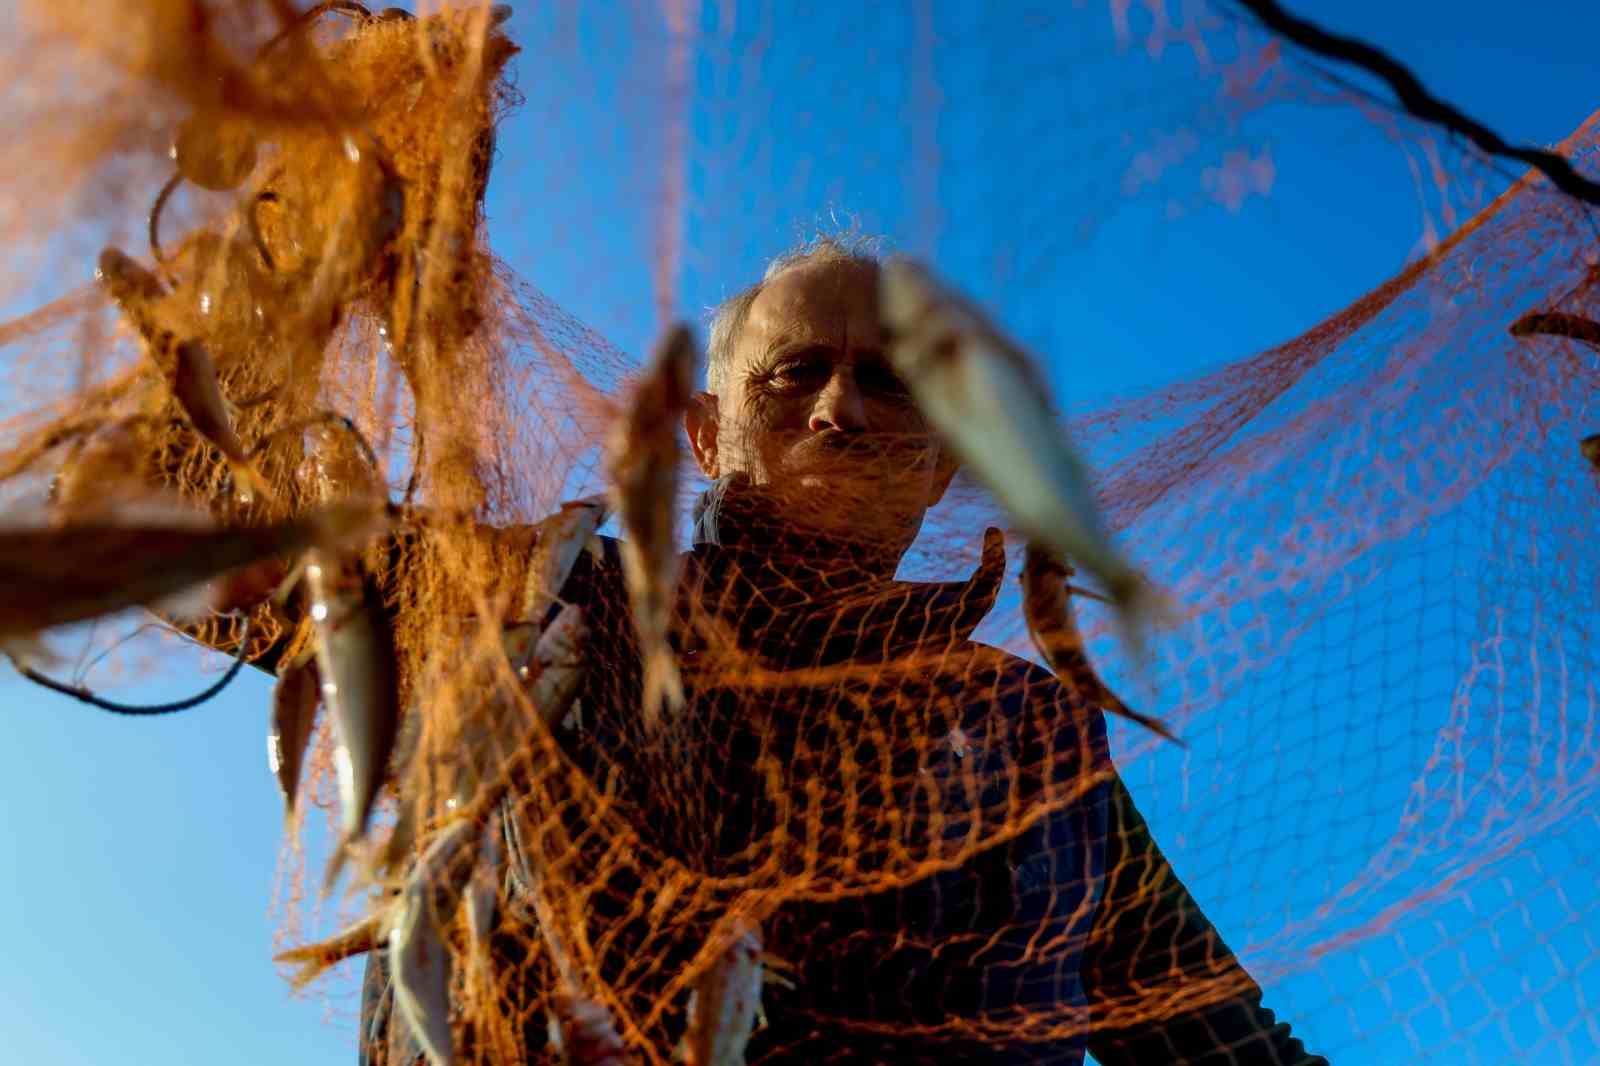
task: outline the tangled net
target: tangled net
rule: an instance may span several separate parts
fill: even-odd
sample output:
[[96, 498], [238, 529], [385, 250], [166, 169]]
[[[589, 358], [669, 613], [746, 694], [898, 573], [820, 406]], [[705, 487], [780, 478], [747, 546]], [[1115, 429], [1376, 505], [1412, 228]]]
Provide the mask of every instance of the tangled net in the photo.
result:
[[[486, 5], [410, 17], [242, 0], [220, 12], [177, 0], [23, 6], [3, 189], [54, 179], [0, 205], [13, 259], [6, 299], [45, 305], [3, 326], [10, 416], [0, 425], [0, 482], [16, 501], [65, 480], [165, 486], [231, 522], [273, 522], [327, 499], [386, 500], [400, 517], [359, 561], [392, 621], [400, 740], [361, 872], [378, 890], [350, 916], [392, 924], [408, 874], [468, 830], [475, 863], [440, 866], [468, 903], [432, 916], [452, 955], [450, 1040], [473, 1061], [512, 1062], [544, 1054], [546, 1016], [572, 1017], [574, 997], [601, 1011], [628, 1057], [664, 1063], [683, 1040], [691, 991], [751, 929], [784, 985], [769, 985], [750, 1061], [852, 1061], [915, 1055], [1074, 1062], [1091, 1029], [1131, 1033], [1241, 994], [1239, 972], [1140, 915], [1167, 890], [1128, 841], [1100, 839], [1110, 783], [1104, 729], [1038, 671], [1002, 656], [1033, 654], [1009, 569], [979, 535], [1012, 524], [982, 487], [962, 477], [928, 517], [902, 572], [932, 579], [874, 591], [820, 589], [806, 548], [689, 557], [674, 609], [686, 705], [659, 731], [643, 724], [638, 643], [617, 543], [578, 553], [560, 589], [534, 581], [568, 502], [606, 491], [605, 446], [625, 412], [634, 361], [491, 254], [484, 209], [496, 124], [519, 99], [506, 74], [517, 45]], [[1597, 954], [1584, 929], [1599, 902], [1585, 866], [1595, 784], [1595, 661], [1584, 595], [1598, 577], [1588, 541], [1598, 476], [1576, 443], [1594, 432], [1596, 229], [1585, 208], [1531, 175], [1456, 225], [1403, 273], [1294, 340], [1195, 379], [1106, 405], [1070, 422], [1121, 544], [1179, 608], [1144, 668], [1120, 672], [1108, 614], [1082, 603], [1083, 627], [1103, 673], [1139, 692], [1189, 744], [1182, 752], [1141, 731], [1119, 736], [1116, 765], [1177, 866], [1274, 1004], [1330, 1059], [1395, 1025], [1417, 1052], [1457, 1062], [1486, 1025], [1527, 1060], [1572, 1060], [1600, 1048], [1595, 1011], [1582, 996]], [[1160, 196], [1169, 215], [1266, 192], [1273, 170], [1237, 131], [1278, 104], [1338, 97], [1226, 11], [1111, 8], [1039, 15], [1011, 70], [939, 67], [927, 6], [845, 28], [912, 38], [905, 212], [929, 246], [951, 215], [1034, 237], [989, 239], [1010, 283], [1047, 289], [1070, 241], [1109, 220], [1122, 195]], [[694, 279], [749, 259], [701, 213], [720, 203], [775, 221], [791, 165], [779, 144], [748, 169], [690, 170], [691, 158], [733, 159], [789, 72], [778, 57], [757, 85], [735, 60], [764, 35], [730, 7], [720, 23], [671, 4], [636, 44], [662, 71], [657, 91], [620, 109], [619, 143], [663, 160], [642, 281], [660, 323]], [[1147, 76], [1164, 50], [1185, 51], [1172, 79], [1205, 78], [1206, 95], [1174, 94], [1166, 113], [1086, 147], [1065, 110], [1052, 128], [940, 128], [940, 80], [1032, 78], [1031, 92], [1070, 91], [1063, 70], [1084, 54]], [[304, 601], [253, 597], [246, 609], [182, 625], [196, 641], [290, 677], [308, 644]], [[1027, 140], [1010, 181], [1043, 184], [1072, 150], [1118, 163], [1119, 181], [975, 208], [973, 188], [938, 176]], [[204, 342], [248, 453], [243, 462], [193, 426], [152, 329]], [[1149, 947], [1116, 996], [1089, 996], [1075, 961], [1119, 966], [1088, 924], [1097, 899], [1127, 899], [1114, 936]], [[155, 279], [138, 313], [94, 285], [59, 296], [28, 279], [83, 275], [110, 242]], [[517, 668], [566, 605], [582, 610], [572, 690], [530, 687]], [[574, 27], [539, 23], [530, 105], [559, 128]], [[308, 755], [289, 847], [308, 803], [334, 812], [334, 738], [323, 728]], [[1429, 145], [1447, 220], [1451, 189], [1482, 176], [1483, 160], [1443, 158]], [[710, 120], [690, 126], [691, 41], [712, 71]], [[1592, 123], [1561, 146], [1583, 174], [1597, 174]], [[579, 183], [582, 160], [550, 167], [547, 190]], [[312, 978], [346, 952], [329, 947], [300, 956]], [[555, 218], [538, 241], [579, 243]], [[823, 138], [819, 166], [856, 146]], [[1063, 823], [1095, 847], [1058, 848]], [[680, 514], [704, 486], [685, 470]], [[1049, 343], [1051, 328], [1026, 319], [1020, 334]], [[311, 940], [292, 905], [285, 931]], [[614, 324], [641, 335], [636, 306]]]

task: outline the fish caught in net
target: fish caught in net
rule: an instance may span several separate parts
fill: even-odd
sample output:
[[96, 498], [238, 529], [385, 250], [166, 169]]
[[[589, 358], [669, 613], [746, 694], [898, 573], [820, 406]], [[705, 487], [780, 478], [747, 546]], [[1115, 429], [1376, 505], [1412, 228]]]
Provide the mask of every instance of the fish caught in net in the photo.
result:
[[[269, 750], [283, 796], [290, 883], [281, 961], [295, 986], [362, 979], [361, 1050], [368, 1062], [973, 1062], [1338, 1061], [1369, 1033], [1438, 1010], [1413, 1050], [1451, 1062], [1478, 1024], [1458, 1007], [1543, 944], [1539, 978], [1513, 994], [1546, 1022], [1514, 1043], [1532, 1062], [1600, 1055], [1589, 926], [1600, 911], [1581, 838], [1595, 826], [1595, 661], [1590, 630], [1600, 337], [1593, 210], [1532, 172], [1431, 240], [1408, 269], [1291, 341], [1199, 376], [1062, 415], [1039, 361], [1065, 328], [996, 312], [937, 269], [954, 216], [1009, 281], [1053, 292], [1071, 243], [1146, 201], [1168, 215], [1228, 207], [1271, 190], [1272, 166], [1238, 132], [1282, 106], [1350, 104], [1227, 5], [1038, 5], [1010, 57], [934, 55], [939, 38], [999, 33], [998, 16], [919, 4], [839, 17], [840, 31], [912, 42], [895, 131], [908, 244], [895, 256], [845, 234], [808, 242], [750, 288], [749, 228], [718, 225], [717, 204], [779, 231], [808, 172], [871, 146], [821, 131], [804, 161], [752, 118], [784, 106], [791, 53], [765, 54], [766, 16], [729, 4], [641, 10], [624, 55], [577, 62], [584, 16], [473, 4], [376, 11], [354, 2], [24, 2], [6, 70], [21, 92], [4, 128], [49, 187], [0, 204], [10, 254], [3, 299], [29, 311], [0, 326], [6, 385], [0, 492], [18, 514], [0, 533], [16, 574], [42, 534], [98, 542], [77, 558], [144, 570], [164, 550], [198, 555], [49, 614], [44, 578], [17, 581], [2, 647], [22, 662], [56, 624], [143, 604], [191, 639], [275, 675]], [[594, 202], [584, 224], [551, 210], [532, 229], [536, 289], [491, 250], [490, 176], [507, 165], [533, 204]], [[607, 136], [565, 152], [566, 107], [613, 61], [650, 74], [618, 79]], [[940, 85], [1012, 85], [1063, 98], [1049, 119], [998, 110], [979, 124]], [[1104, 65], [1129, 85], [1119, 129], [1068, 108], [1074, 64]], [[612, 268], [637, 281], [636, 307], [569, 312], [554, 295]], [[711, 274], [730, 287], [708, 331], [669, 321], [681, 287]], [[500, 158], [495, 130], [519, 104], [541, 116], [535, 164]], [[345, 927], [315, 931], [302, 920], [320, 894], [342, 893]], [[1589, 123], [1559, 147], [1581, 174], [1600, 174]], [[200, 610], [170, 610], [163, 596], [224, 571]], [[597, 249], [610, 233], [651, 250], [642, 264]], [[1341, 993], [1318, 981], [1365, 947], [1382, 968], [1340, 969]], [[327, 854], [300, 851], [309, 818], [326, 815]], [[1434, 156], [1463, 183], [1494, 163]], [[1512, 880], [1546, 894], [1535, 906], [1506, 898]], [[610, 330], [645, 340], [636, 359], [604, 337]], [[40, 278], [94, 279], [63, 294]]]

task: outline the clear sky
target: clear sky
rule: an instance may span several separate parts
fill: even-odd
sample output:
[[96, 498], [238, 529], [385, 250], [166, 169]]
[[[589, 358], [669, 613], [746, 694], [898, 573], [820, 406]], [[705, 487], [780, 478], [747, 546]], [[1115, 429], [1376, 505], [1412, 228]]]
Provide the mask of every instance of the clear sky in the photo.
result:
[[[849, 215], [960, 280], [1043, 355], [1068, 409], [1194, 373], [1295, 335], [1396, 272], [1417, 248], [1424, 222], [1411, 172], [1398, 148], [1361, 122], [1312, 110], [1244, 139], [1255, 153], [1270, 145], [1275, 182], [1236, 212], [1195, 204], [1176, 222], [1119, 199], [1117, 151], [1069, 134], [1148, 130], [1144, 117], [1184, 98], [1182, 63], [1156, 68], [1112, 64], [1105, 0], [1088, 0], [1041, 30], [1036, 13], [1065, 5], [994, 4], [980, 27], [975, 3], [891, 4], [869, 17], [852, 5], [743, 3], [732, 14], [691, 4], [681, 257], [664, 284], [676, 314], [696, 316], [832, 210]], [[249, 674], [215, 702], [195, 712], [150, 722], [116, 719], [2, 678], [11, 739], [0, 747], [0, 791], [11, 811], [0, 823], [0, 857], [11, 878], [0, 920], [0, 1024], [6, 1061], [58, 1064], [354, 1061], [352, 982], [295, 999], [270, 962], [275, 916], [269, 913], [281, 840], [280, 803], [264, 757], [269, 683]], [[493, 245], [522, 275], [629, 352], [639, 352], [659, 323], [651, 250], [662, 192], [661, 20], [621, 4], [539, 16], [525, 0], [509, 28], [528, 48], [515, 62], [527, 105], [502, 128], [489, 208]], [[1298, 0], [1295, 10], [1382, 45], [1409, 62], [1431, 87], [1515, 141], [1550, 142], [1567, 134], [1600, 105], [1594, 60], [1600, 5], [1557, 2]], [[217, 663], [183, 652], [171, 671], [124, 692], [128, 698], [188, 691]], [[1391, 1027], [1341, 1062], [1410, 1062], [1411, 1043]], [[1084, 28], [1083, 62], [1028, 68], [1040, 56], [1073, 54], [1072, 43], [1039, 38]], [[1125, 96], [1138, 69], [1155, 69], [1167, 86]], [[910, 102], [939, 101], [938, 120], [905, 122]], [[1491, 1026], [1474, 1050], [1490, 1062], [1504, 1049]]]

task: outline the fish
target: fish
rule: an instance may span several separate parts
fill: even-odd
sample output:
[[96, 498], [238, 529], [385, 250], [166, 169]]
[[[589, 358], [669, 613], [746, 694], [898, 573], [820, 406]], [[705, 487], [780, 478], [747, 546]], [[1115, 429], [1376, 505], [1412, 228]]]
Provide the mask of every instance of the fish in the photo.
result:
[[274, 688], [272, 718], [268, 736], [268, 766], [276, 777], [283, 796], [286, 818], [293, 816], [301, 769], [313, 730], [321, 689], [315, 657], [303, 656], [286, 663]]
[[1073, 568], [1053, 549], [1038, 542], [1030, 542], [1026, 545], [1021, 579], [1024, 617], [1034, 645], [1050, 668], [1076, 701], [1126, 718], [1183, 747], [1188, 746], [1159, 719], [1133, 710], [1106, 686], [1089, 661], [1081, 635], [1076, 625], [1067, 587]]
[[0, 585], [7, 593], [0, 597], [0, 639], [31, 636], [43, 630], [173, 598], [218, 575], [275, 555], [296, 555], [311, 548], [332, 549], [360, 542], [382, 530], [384, 519], [371, 508], [337, 505], [316, 509], [271, 525], [212, 525], [208, 518], [182, 516], [136, 522], [104, 517], [33, 526], [0, 527]]
[[326, 892], [337, 879], [348, 850], [364, 837], [397, 737], [400, 714], [397, 652], [392, 623], [376, 583], [357, 559], [340, 560], [317, 551], [307, 559], [304, 574], [315, 641], [315, 653], [323, 700], [332, 716], [336, 737], [335, 764], [340, 799], [342, 840], [330, 862], [324, 884]]
[[222, 453], [233, 476], [236, 490], [246, 503], [258, 497], [267, 501], [273, 494], [269, 485], [251, 462], [248, 451], [234, 429], [231, 408], [221, 390], [215, 365], [205, 345], [197, 339], [180, 337], [164, 324], [156, 306], [167, 296], [158, 278], [118, 249], [109, 246], [100, 253], [95, 276], [135, 326], [163, 374], [170, 374], [169, 389], [193, 429]]
[[889, 339], [887, 355], [929, 424], [1006, 509], [1021, 533], [1075, 560], [1099, 579], [1118, 614], [1125, 638], [1137, 649], [1142, 626], [1163, 612], [1162, 599], [1112, 544], [1093, 491], [1089, 471], [1059, 425], [1044, 381], [1022, 348], [1001, 335], [979, 310], [943, 286], [924, 267], [905, 259], [890, 259], [881, 268], [879, 285], [880, 311]]
[[390, 905], [382, 905], [366, 916], [327, 939], [282, 952], [274, 956], [274, 961], [287, 964], [296, 964], [300, 967], [290, 979], [291, 988], [298, 990], [308, 985], [335, 964], [353, 956], [366, 953], [385, 945], [387, 938], [387, 924], [391, 918]]
[[433, 1066], [445, 1066], [455, 1061], [450, 1019], [451, 954], [444, 932], [460, 905], [462, 892], [473, 872], [477, 840], [483, 828], [472, 820], [461, 819], [445, 827], [417, 862], [395, 903], [394, 918], [386, 933], [395, 1005]]
[[1596, 470], [1600, 472], [1600, 434], [1594, 434], [1583, 438], [1580, 442], [1580, 450], [1582, 454]]
[[663, 712], [676, 714], [686, 700], [676, 660], [669, 638], [679, 562], [674, 537], [681, 451], [679, 425], [692, 397], [696, 350], [692, 331], [684, 324], [676, 324], [664, 335], [608, 443], [608, 469], [614, 502], [624, 533], [621, 549], [626, 585], [643, 663], [642, 712], [647, 728], [659, 725]]
[[601, 1003], [585, 997], [559, 996], [555, 1011], [548, 1016], [547, 1029], [549, 1043], [565, 1066], [625, 1066], [625, 1048], [609, 1012]]
[[596, 495], [564, 503], [558, 511], [540, 523], [526, 573], [521, 614], [522, 621], [542, 626], [550, 608], [560, 595], [581, 553], [587, 550], [598, 560], [600, 553], [596, 532], [609, 519], [610, 507], [606, 496]]
[[503, 838], [504, 831], [500, 812], [496, 810], [489, 818], [483, 832], [479, 858], [466, 891], [465, 907], [471, 963], [482, 976], [488, 978], [491, 962], [491, 940], [498, 917], [500, 894], [504, 871]]
[[513, 664], [520, 679], [525, 682], [527, 695], [546, 727], [555, 730], [567, 714], [579, 691], [584, 674], [583, 646], [589, 634], [582, 609], [573, 603], [565, 606], [540, 636], [525, 664]]
[[1509, 328], [1509, 332], [1516, 337], [1543, 335], [1564, 337], [1581, 341], [1593, 346], [1600, 346], [1600, 324], [1586, 317], [1558, 311], [1530, 312], [1517, 319]]
[[747, 919], [739, 918], [732, 921], [725, 945], [714, 961], [696, 980], [688, 1006], [688, 1023], [682, 1046], [687, 1066], [743, 1066], [746, 1048], [754, 1030], [760, 1007], [763, 979], [763, 945], [759, 927]]

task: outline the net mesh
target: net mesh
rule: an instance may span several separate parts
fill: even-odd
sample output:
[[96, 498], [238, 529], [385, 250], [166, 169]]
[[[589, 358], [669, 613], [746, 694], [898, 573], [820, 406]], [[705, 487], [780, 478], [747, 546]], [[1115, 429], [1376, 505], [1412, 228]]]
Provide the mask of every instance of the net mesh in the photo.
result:
[[[1336, 1061], [1400, 1034], [1416, 1059], [1585, 1061], [1600, 1054], [1594, 975], [1595, 666], [1588, 609], [1597, 469], [1580, 454], [1600, 365], [1583, 338], [1509, 332], [1531, 310], [1597, 318], [1593, 222], [1583, 208], [1530, 175], [1483, 204], [1496, 165], [1455, 151], [1308, 66], [1221, 4], [889, 6], [815, 12], [808, 38], [864, 42], [849, 57], [785, 48], [773, 9], [735, 4], [630, 9], [630, 33], [603, 49], [578, 11], [427, 10], [408, 20], [326, 10], [280, 39], [282, 6], [141, 2], [19, 6], [0, 215], [11, 258], [4, 299], [36, 309], [4, 324], [6, 403], [0, 476], [15, 501], [88, 473], [93, 484], [160, 483], [233, 520], [269, 521], [332, 494], [407, 502], [399, 530], [363, 556], [394, 620], [403, 738], [371, 837], [386, 858], [371, 895], [317, 908], [306, 874], [338, 816], [333, 731], [319, 723], [285, 847], [284, 946], [373, 912], [392, 920], [398, 886], [438, 839], [472, 825], [466, 907], [427, 904], [450, 951], [451, 1040], [467, 1061], [542, 1061], [548, 1015], [571, 1019], [575, 999], [602, 1006], [629, 1058], [668, 1062], [739, 921], [759, 930], [768, 982], [748, 1061], [1079, 1061], [1155, 1061], [1205, 1043], [1224, 1061], [1262, 1061], [1259, 1047], [1209, 1014], [1260, 987], [1312, 1048]], [[1426, 225], [1414, 265], [1295, 339], [1196, 377], [1074, 410], [1066, 429], [1090, 462], [1117, 541], [1177, 607], [1143, 665], [1127, 660], [1102, 605], [1074, 597], [1094, 663], [1117, 690], [1170, 723], [1188, 747], [1101, 719], [1036, 664], [1016, 582], [1023, 540], [989, 492], [963, 473], [927, 517], [894, 582], [867, 579], [826, 546], [722, 501], [723, 540], [682, 561], [672, 627], [688, 703], [654, 731], [640, 715], [640, 651], [617, 541], [581, 553], [548, 611], [528, 589], [561, 503], [607, 491], [606, 443], [626, 408], [645, 342], [692, 293], [724, 297], [851, 174], [872, 173], [894, 192], [869, 222], [916, 256], [985, 266], [953, 282], [980, 291], [1067, 292], [1073, 248], [1138, 216], [1170, 223], [1270, 194], [1277, 172], [1263, 129], [1353, 113], [1390, 133], [1414, 165]], [[192, 427], [141, 317], [206, 346], [266, 491], [241, 501], [238, 465]], [[551, 710], [507, 650], [568, 603], [582, 609], [575, 699]], [[256, 665], [282, 670], [308, 638], [294, 599], [188, 625], [200, 643], [235, 651], [247, 614]], [[259, 158], [229, 190], [181, 186], [162, 210], [158, 247], [145, 248], [149, 207], [171, 171], [172, 129], [200, 115], [192, 174], [249, 141]], [[107, 243], [134, 254], [163, 288], [134, 311], [93, 284], [64, 294], [41, 279], [82, 278]], [[1041, 353], [1077, 350], [1052, 298], [1004, 303], [1005, 327]], [[537, 267], [525, 282], [488, 245], [509, 196], [533, 222], [495, 239], [498, 252]], [[532, 131], [516, 155], [495, 151], [493, 129], [520, 103]], [[683, 525], [708, 482], [684, 459], [676, 498]], [[408, 1023], [389, 1005], [382, 1054], [406, 1062]], [[1561, 146], [1585, 174], [1598, 173], [1588, 124]], [[872, 524], [872, 497], [827, 504]], [[354, 436], [325, 414], [346, 417], [378, 457], [367, 470]], [[871, 73], [892, 47], [905, 57], [898, 78]], [[817, 104], [816, 85], [848, 89], [848, 104]], [[996, 107], [1024, 90], [1050, 109]]]

